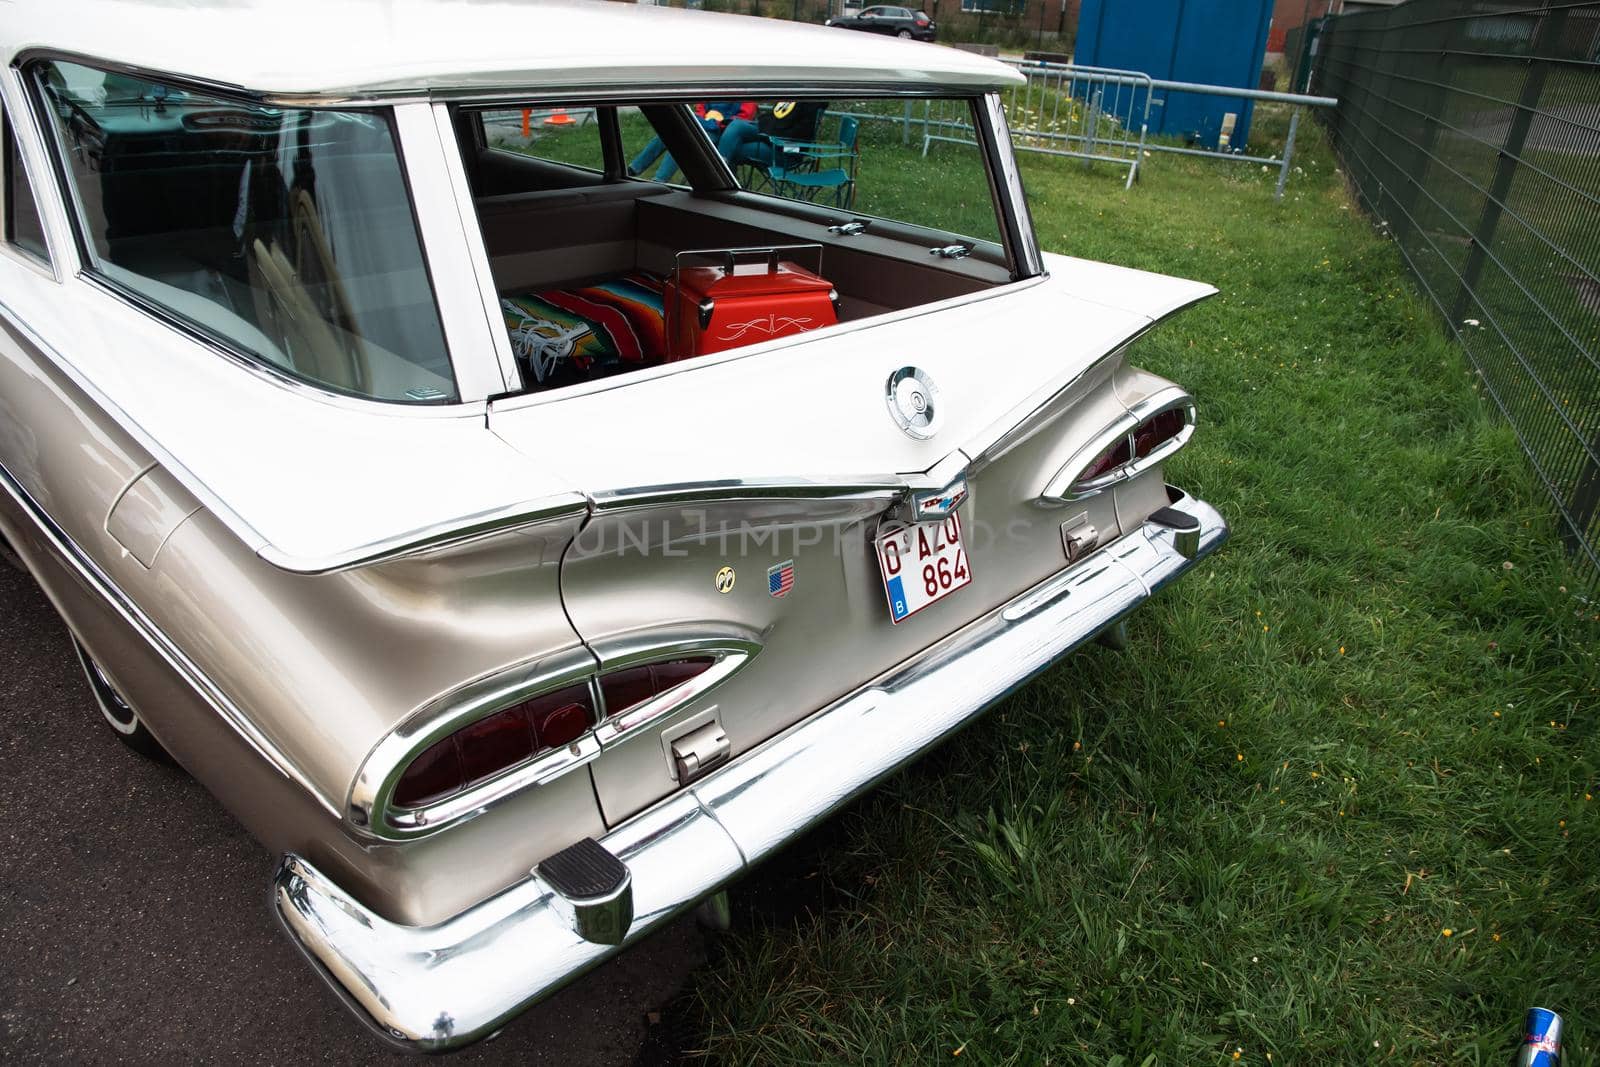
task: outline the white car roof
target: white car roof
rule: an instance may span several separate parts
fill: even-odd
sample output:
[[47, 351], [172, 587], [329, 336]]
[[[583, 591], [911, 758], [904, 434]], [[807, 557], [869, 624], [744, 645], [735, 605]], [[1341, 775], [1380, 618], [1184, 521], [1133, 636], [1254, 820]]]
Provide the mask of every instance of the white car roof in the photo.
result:
[[979, 89], [1020, 82], [1020, 75], [994, 60], [945, 47], [778, 20], [594, 0], [0, 0], [0, 52], [8, 62], [33, 49], [64, 52], [282, 97], [364, 97], [400, 94], [557, 88], [760, 87], [818, 88], [859, 87]]

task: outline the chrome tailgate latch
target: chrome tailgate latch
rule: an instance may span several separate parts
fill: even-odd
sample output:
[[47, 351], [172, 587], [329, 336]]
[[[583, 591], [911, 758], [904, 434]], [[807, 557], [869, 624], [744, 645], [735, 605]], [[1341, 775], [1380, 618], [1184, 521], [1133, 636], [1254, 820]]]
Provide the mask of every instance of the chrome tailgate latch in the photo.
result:
[[675, 772], [680, 785], [688, 784], [729, 759], [731, 746], [728, 736], [719, 723], [713, 721], [671, 741], [671, 751]]

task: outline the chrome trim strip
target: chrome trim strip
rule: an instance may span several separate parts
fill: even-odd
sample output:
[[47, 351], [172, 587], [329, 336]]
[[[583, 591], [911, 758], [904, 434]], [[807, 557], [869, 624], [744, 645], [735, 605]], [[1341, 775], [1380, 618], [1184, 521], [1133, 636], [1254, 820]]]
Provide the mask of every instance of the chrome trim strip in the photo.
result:
[[288, 756], [278, 749], [231, 700], [99, 566], [46, 512], [4, 465], [0, 463], [0, 486], [32, 520], [60, 560], [75, 570], [89, 588], [98, 595], [229, 725], [243, 741], [283, 776], [299, 785], [331, 814], [337, 817], [341, 812], [336, 802], [322, 792]]
[[641, 703], [613, 715], [606, 712], [594, 733], [602, 748], [619, 742], [635, 732], [645, 729], [704, 695], [742, 668], [761, 650], [756, 642], [743, 642], [737, 647], [729, 647], [730, 642], [718, 638], [698, 645], [683, 645], [664, 651], [659, 646], [649, 654], [641, 653], [630, 659], [621, 660], [615, 668], [609, 665], [605, 673], [629, 664], [688, 658], [710, 655], [715, 662], [702, 673]]
[[[563, 84], [553, 79], [554, 72], [539, 72], [537, 84], [525, 87], [489, 88], [478, 86], [429, 88], [428, 98], [460, 105], [515, 103], [528, 106], [652, 103], [692, 103], [736, 90], [749, 99], [894, 99], [909, 98], [968, 99], [1021, 86], [1026, 79], [961, 83], [931, 81], [914, 83], [842, 79], [838, 81], [807, 84], [760, 77], [747, 67], [724, 78], [642, 88], [639, 83], [569, 82]], [[262, 99], [273, 104], [301, 101], [301, 106], [335, 103], [342, 105], [355, 101], [390, 102], [385, 92], [320, 97], [277, 94]]]
[[800, 479], [721, 479], [616, 489], [595, 494], [593, 502], [596, 514], [631, 509], [709, 501], [727, 501], [763, 498], [798, 499], [888, 499], [906, 491], [907, 481], [893, 476], [867, 477], [832, 483], [813, 482]]
[[[1146, 525], [915, 656], [888, 673], [616, 828], [600, 842], [630, 869], [636, 914], [624, 943], [632, 943], [739, 876], [756, 862], [908, 762], [934, 747], [993, 703], [1137, 607], [1156, 591], [1195, 564], [1175, 550], [1170, 530]], [[403, 927], [376, 915], [300, 856], [283, 857], [273, 887], [273, 908], [286, 931], [335, 990], [386, 1038], [411, 1049], [435, 1051], [455, 1048], [490, 1035], [526, 1008], [619, 950], [584, 940], [561, 916], [549, 889], [535, 876], [433, 927]], [[1196, 560], [1216, 549], [1227, 536], [1227, 525], [1211, 506], [1173, 491], [1173, 507], [1200, 520], [1202, 533]]]
[[589, 508], [588, 498], [577, 492], [525, 502], [446, 521], [362, 546], [345, 553], [330, 556], [310, 557], [290, 555], [269, 544], [260, 547], [257, 553], [263, 560], [282, 570], [308, 575], [317, 575], [379, 563], [431, 550], [451, 547], [494, 536], [515, 528], [560, 520], [586, 514]]
[[[1127, 413], [1081, 448], [1049, 481], [1039, 495], [1038, 502], [1049, 507], [1094, 496], [1110, 487], [1127, 481], [1152, 468], [1187, 444], [1196, 429], [1196, 411], [1193, 398], [1179, 386], [1166, 386], [1136, 403]], [[1134, 434], [1137, 428], [1151, 418], [1168, 410], [1182, 410], [1185, 424], [1178, 434], [1155, 447], [1147, 456], [1135, 458], [1092, 480], [1082, 480], [1083, 473], [1106, 450], [1115, 446], [1119, 437], [1126, 437], [1130, 457], [1134, 456]]]
[[954, 481], [968, 472], [968, 456], [957, 448], [925, 471], [900, 474], [849, 475], [832, 482], [817, 482], [795, 477], [719, 479], [616, 489], [596, 493], [592, 499], [596, 514], [632, 509], [708, 501], [723, 501], [768, 498], [782, 499], [890, 501], [916, 491], [935, 491], [949, 488]]
[[974, 108], [980, 140], [989, 163], [990, 180], [996, 203], [1001, 209], [1001, 222], [1006, 234], [1006, 244], [1014, 277], [1021, 278], [1039, 275], [1044, 272], [1043, 261], [1027, 202], [1000, 92], [992, 91], [983, 95], [978, 106]]

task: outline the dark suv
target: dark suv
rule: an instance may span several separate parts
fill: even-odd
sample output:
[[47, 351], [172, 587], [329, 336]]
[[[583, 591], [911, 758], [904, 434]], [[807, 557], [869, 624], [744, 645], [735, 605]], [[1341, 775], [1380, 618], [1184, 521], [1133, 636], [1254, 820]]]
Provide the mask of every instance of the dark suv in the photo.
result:
[[871, 6], [863, 9], [855, 15], [828, 19], [827, 25], [931, 42], [935, 40], [935, 22], [926, 12], [903, 7], [889, 6]]

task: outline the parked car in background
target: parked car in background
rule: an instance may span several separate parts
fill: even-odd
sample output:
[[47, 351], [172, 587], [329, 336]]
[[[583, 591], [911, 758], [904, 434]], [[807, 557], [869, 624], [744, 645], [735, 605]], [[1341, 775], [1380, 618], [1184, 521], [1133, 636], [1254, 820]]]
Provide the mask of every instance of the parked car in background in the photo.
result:
[[[205, 7], [141, 0], [13, 0], [1, 21], [0, 538], [47, 592], [80, 649], [93, 708], [136, 751], [167, 754], [208, 788], [276, 858], [272, 903], [287, 934], [344, 1000], [391, 1042], [438, 1051], [490, 1036], [530, 1004], [709, 895], [1140, 605], [1221, 543], [1228, 528], [1214, 509], [1163, 479], [1163, 464], [1195, 432], [1193, 398], [1132, 362], [1138, 337], [1214, 291], [1207, 285], [1042, 252], [1034, 234], [998, 93], [1018, 75], [990, 59], [770, 21], [614, 3], [539, 5], [537, 34], [506, 36], [503, 6], [468, 0], [351, 0], [291, 19], [276, 0]], [[962, 111], [973, 134], [923, 155], [893, 123], [924, 98]], [[692, 108], [711, 86], [806, 135], [761, 141], [759, 123], [704, 124]], [[629, 176], [628, 161], [655, 137], [683, 172], [680, 185]], [[152, 898], [180, 907], [190, 886], [161, 885]], [[858, 179], [854, 156], [871, 152], [877, 177]]]
[[828, 19], [825, 25], [929, 42], [936, 40], [936, 24], [930, 15], [920, 10], [891, 6], [874, 6], [862, 9], [856, 15], [845, 15]]

